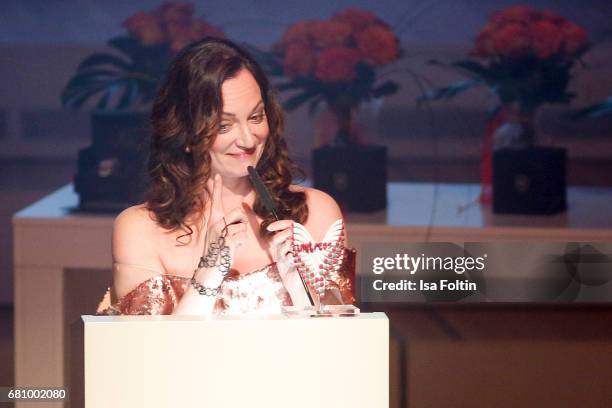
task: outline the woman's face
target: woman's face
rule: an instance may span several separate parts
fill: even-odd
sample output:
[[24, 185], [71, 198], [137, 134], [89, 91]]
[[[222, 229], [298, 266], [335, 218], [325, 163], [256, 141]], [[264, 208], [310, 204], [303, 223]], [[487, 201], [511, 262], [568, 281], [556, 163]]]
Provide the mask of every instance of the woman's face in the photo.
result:
[[222, 91], [223, 107], [219, 130], [210, 150], [212, 169], [213, 175], [218, 173], [223, 177], [243, 177], [248, 175], [247, 166], [255, 167], [262, 153], [269, 130], [268, 121], [265, 114], [265, 109], [259, 86], [250, 72], [242, 68], [235, 77], [226, 80], [222, 85]]

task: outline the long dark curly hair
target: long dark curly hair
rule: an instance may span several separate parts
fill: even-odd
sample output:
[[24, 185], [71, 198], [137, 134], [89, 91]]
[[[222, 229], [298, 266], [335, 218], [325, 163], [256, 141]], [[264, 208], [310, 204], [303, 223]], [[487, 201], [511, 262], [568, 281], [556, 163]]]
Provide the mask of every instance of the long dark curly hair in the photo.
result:
[[[181, 230], [186, 233], [176, 238], [182, 245], [181, 238], [186, 237], [190, 240], [193, 231], [189, 224], [202, 216], [205, 205], [212, 192], [207, 190], [206, 183], [211, 174], [211, 161], [209, 150], [217, 135], [223, 103], [221, 89], [223, 82], [234, 77], [244, 68], [251, 73], [259, 86], [269, 126], [269, 131], [257, 169], [278, 207], [281, 217], [303, 223], [308, 217], [305, 193], [288, 189], [294, 176], [303, 177], [303, 173], [289, 158], [287, 145], [283, 136], [284, 115], [271, 90], [266, 76], [256, 61], [244, 50], [227, 40], [207, 38], [192, 44], [181, 51], [172, 62], [153, 106], [151, 118], [153, 129], [147, 168], [151, 186], [145, 196], [146, 206], [160, 226], [171, 231]], [[276, 220], [264, 208], [258, 197], [253, 208], [256, 214], [264, 219], [260, 227], [261, 236], [270, 237], [266, 227]]]

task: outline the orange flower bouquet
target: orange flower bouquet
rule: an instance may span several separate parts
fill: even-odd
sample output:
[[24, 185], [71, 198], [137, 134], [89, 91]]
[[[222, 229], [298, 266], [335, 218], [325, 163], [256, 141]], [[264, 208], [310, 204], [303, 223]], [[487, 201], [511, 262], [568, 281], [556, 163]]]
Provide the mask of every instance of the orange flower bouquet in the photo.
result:
[[115, 109], [120, 110], [149, 104], [155, 96], [158, 85], [161, 81], [171, 59], [179, 50], [190, 43], [208, 36], [224, 37], [224, 31], [207, 23], [204, 19], [195, 17], [193, 4], [186, 2], [165, 2], [157, 10], [138, 12], [124, 21], [123, 27], [127, 30], [127, 34], [110, 39], [107, 44], [116, 52], [111, 53], [103, 52], [93, 54], [84, 59], [78, 67], [77, 71], [64, 88], [61, 98], [63, 105], [78, 108], [94, 96], [99, 96], [96, 109]]
[[[585, 30], [557, 13], [524, 6], [513, 6], [493, 14], [476, 37], [474, 47], [470, 53], [470, 58], [444, 65], [438, 61], [430, 61], [433, 64], [457, 69], [470, 77], [447, 86], [429, 90], [418, 101], [449, 99], [473, 87], [485, 85], [498, 97], [499, 102], [488, 124], [483, 146], [481, 169], [483, 192], [490, 189], [492, 174], [492, 146], [532, 147], [535, 143], [534, 117], [538, 108], [545, 103], [568, 103], [576, 96], [567, 90], [574, 66], [588, 49], [590, 44]], [[489, 198], [482, 196], [482, 200], [486, 202]]]
[[270, 75], [289, 79], [276, 87], [281, 91], [296, 91], [284, 104], [286, 110], [292, 110], [308, 102], [310, 112], [314, 111], [320, 102], [326, 102], [338, 120], [339, 130], [336, 141], [342, 144], [356, 142], [350, 130], [350, 125], [355, 108], [363, 101], [395, 93], [399, 86], [391, 80], [377, 84], [377, 72], [379, 68], [397, 61], [401, 55], [398, 38], [387, 24], [370, 12], [356, 9], [347, 9], [333, 15], [331, 19], [320, 21], [300, 21], [289, 27], [278, 44], [274, 46], [272, 52], [262, 52], [250, 47]]
[[[555, 12], [539, 10], [525, 6], [514, 6], [493, 14], [486, 25], [477, 35], [474, 48], [470, 53], [471, 58], [445, 65], [457, 69], [471, 77], [466, 81], [461, 81], [446, 87], [431, 90], [419, 100], [434, 100], [451, 98], [462, 92], [475, 86], [486, 85], [497, 95], [501, 103], [519, 103], [522, 112], [532, 112], [543, 103], [568, 103], [575, 95], [567, 91], [573, 66], [589, 47], [588, 35], [585, 30]], [[444, 65], [437, 61], [430, 61], [434, 64]]]

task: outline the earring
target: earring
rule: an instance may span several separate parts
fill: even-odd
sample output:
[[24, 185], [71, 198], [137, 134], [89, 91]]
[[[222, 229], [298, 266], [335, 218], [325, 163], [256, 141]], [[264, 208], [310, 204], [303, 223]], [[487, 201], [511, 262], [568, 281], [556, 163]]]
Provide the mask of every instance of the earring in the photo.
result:
[[188, 147], [187, 147], [184, 149], [185, 153], [191, 153], [191, 149]]

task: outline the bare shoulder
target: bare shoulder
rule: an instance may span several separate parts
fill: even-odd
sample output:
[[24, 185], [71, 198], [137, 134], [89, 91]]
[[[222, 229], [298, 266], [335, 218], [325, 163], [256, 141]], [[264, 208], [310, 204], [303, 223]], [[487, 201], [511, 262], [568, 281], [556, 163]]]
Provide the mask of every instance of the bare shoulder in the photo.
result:
[[322, 191], [314, 188], [292, 185], [293, 191], [303, 191], [306, 196], [306, 200], [309, 214], [305, 226], [309, 231], [315, 240], [322, 240], [329, 227], [337, 220], [343, 218], [340, 208], [334, 198]]
[[163, 267], [159, 257], [160, 239], [159, 228], [144, 205], [137, 205], [128, 208], [123, 211], [115, 218], [112, 237], [113, 277], [113, 289], [115, 298], [121, 298], [136, 287], [142, 282], [151, 277], [162, 273]]
[[131, 230], [135, 230], [143, 232], [147, 230], [152, 231], [156, 228], [156, 224], [149, 211], [144, 204], [134, 205], [123, 210], [115, 219], [114, 224], [114, 229]]
[[119, 262], [128, 260], [133, 261], [140, 255], [151, 257], [157, 248], [156, 241], [159, 236], [159, 228], [149, 211], [143, 204], [141, 204], [124, 209], [115, 219], [113, 227], [113, 256], [115, 260]]

